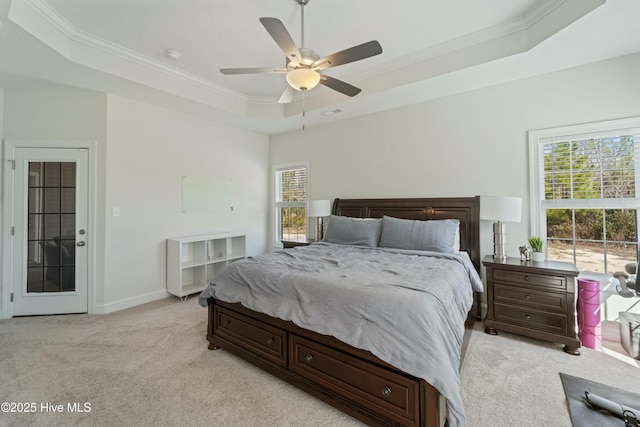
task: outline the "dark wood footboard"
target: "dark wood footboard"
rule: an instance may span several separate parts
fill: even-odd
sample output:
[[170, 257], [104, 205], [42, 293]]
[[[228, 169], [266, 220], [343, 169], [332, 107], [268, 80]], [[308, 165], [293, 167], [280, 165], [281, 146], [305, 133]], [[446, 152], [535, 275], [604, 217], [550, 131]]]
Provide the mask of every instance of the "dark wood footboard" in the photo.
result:
[[252, 311], [238, 304], [232, 304], [210, 299], [207, 338], [211, 349], [222, 348], [231, 352], [371, 426], [444, 426], [446, 415], [444, 402], [435, 388], [425, 381], [407, 374], [380, 360], [369, 352], [353, 348], [334, 338], [299, 328], [295, 324]]

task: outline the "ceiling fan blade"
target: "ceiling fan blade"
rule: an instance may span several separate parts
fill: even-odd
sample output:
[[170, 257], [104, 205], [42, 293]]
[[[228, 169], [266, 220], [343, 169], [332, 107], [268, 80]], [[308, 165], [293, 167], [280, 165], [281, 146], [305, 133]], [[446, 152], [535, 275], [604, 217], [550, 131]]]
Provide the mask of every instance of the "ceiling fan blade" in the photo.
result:
[[224, 68], [219, 70], [223, 75], [245, 74], [251, 74], [274, 73], [286, 73], [288, 70], [281, 68]]
[[343, 81], [325, 75], [321, 75], [320, 85], [321, 84], [339, 92], [351, 97], [355, 96], [362, 91], [361, 89], [347, 83]]
[[285, 89], [280, 98], [278, 101], [278, 103], [284, 104], [292, 102], [295, 94], [297, 91], [293, 88], [291, 86], [287, 85], [286, 89]]
[[297, 63], [299, 63], [302, 57], [298, 48], [293, 39], [281, 21], [277, 18], [265, 17], [261, 17], [260, 21], [267, 31], [289, 59]]
[[382, 48], [378, 41], [373, 40], [341, 51], [320, 59], [314, 62], [311, 67], [321, 70], [368, 58], [382, 53]]

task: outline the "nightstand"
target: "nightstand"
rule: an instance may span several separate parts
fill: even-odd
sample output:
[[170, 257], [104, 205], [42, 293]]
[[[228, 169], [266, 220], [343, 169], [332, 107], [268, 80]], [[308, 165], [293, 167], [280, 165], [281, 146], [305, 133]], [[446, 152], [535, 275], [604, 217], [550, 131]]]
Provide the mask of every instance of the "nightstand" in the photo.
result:
[[522, 261], [517, 258], [509, 258], [504, 262], [494, 260], [492, 256], [486, 256], [483, 260], [483, 264], [486, 268], [487, 294], [488, 311], [485, 320], [485, 332], [494, 335], [500, 330], [523, 335], [538, 339], [565, 344], [564, 351], [573, 355], [579, 355], [581, 344], [577, 336], [575, 307], [576, 281], [579, 272], [572, 263], [553, 261], [538, 262]]
[[281, 240], [284, 249], [287, 249], [292, 248], [298, 246], [304, 246], [309, 245], [315, 242], [315, 239], [310, 239], [306, 238], [308, 239], [294, 240]]

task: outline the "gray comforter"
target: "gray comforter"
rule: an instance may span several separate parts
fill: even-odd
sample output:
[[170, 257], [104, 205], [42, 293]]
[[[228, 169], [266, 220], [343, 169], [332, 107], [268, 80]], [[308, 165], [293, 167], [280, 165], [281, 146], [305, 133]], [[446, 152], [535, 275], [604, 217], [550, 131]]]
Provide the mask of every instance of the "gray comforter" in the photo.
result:
[[464, 330], [464, 322], [473, 302], [473, 290], [482, 291], [482, 283], [467, 254], [447, 254], [387, 249], [376, 249], [325, 243], [316, 244], [262, 255], [235, 262], [221, 272], [201, 294], [199, 301], [205, 308], [209, 297], [232, 303], [239, 303], [253, 310], [292, 322], [303, 328], [334, 337], [354, 347], [369, 351], [382, 360], [414, 376], [424, 379], [431, 384], [447, 399], [449, 420], [451, 427], [464, 426], [464, 412], [460, 393], [459, 362]]

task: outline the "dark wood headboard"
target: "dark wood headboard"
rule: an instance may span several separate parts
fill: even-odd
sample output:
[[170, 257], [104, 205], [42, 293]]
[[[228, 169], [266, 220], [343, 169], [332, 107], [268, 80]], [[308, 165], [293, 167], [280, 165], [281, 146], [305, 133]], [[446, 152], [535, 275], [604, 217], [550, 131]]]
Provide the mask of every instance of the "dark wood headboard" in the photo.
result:
[[380, 199], [342, 199], [336, 198], [333, 203], [332, 214], [340, 216], [346, 216], [360, 218], [380, 218], [385, 215], [405, 219], [422, 220], [455, 219], [460, 220], [460, 249], [468, 252], [473, 263], [479, 273], [481, 269], [481, 262], [479, 228], [480, 196], [473, 197], [439, 198], [402, 198]]

